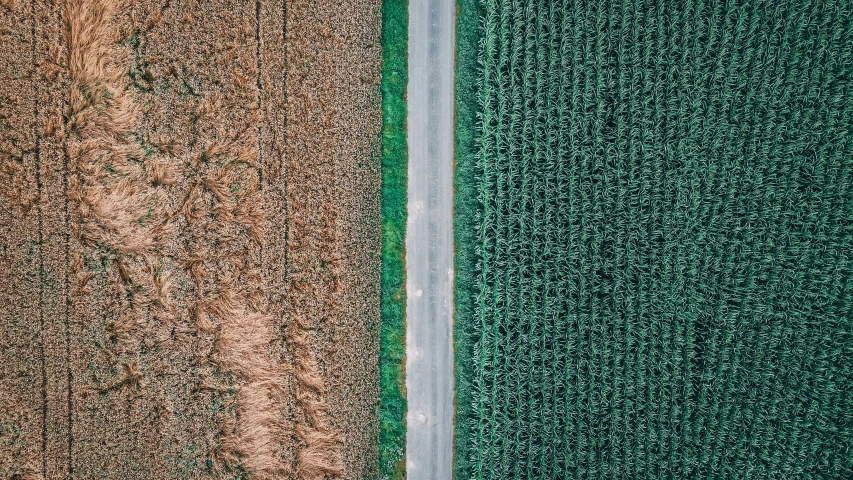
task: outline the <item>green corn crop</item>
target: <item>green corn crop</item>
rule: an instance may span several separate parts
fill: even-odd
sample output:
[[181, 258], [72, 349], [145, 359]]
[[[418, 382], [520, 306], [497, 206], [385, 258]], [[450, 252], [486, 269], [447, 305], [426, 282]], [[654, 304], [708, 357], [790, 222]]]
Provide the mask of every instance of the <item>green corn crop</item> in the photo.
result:
[[659, 478], [853, 478], [853, 83], [853, 10], [847, 1], [645, 1], [459, 0], [456, 143], [456, 366], [457, 400], [455, 473], [458, 479]]

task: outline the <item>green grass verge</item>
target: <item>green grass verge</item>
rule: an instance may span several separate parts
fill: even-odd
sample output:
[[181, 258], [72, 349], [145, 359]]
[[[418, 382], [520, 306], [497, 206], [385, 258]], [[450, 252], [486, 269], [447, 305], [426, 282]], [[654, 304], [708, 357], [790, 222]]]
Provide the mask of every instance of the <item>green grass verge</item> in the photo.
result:
[[476, 139], [479, 105], [479, 66], [478, 57], [482, 35], [480, 24], [482, 9], [480, 0], [457, 0], [456, 50], [454, 88], [455, 103], [454, 148], [455, 163], [454, 176], [454, 268], [456, 272], [454, 290], [454, 346], [455, 350], [454, 367], [456, 412], [455, 416], [454, 465], [455, 478], [467, 478], [470, 441], [469, 436], [474, 426], [467, 423], [475, 419], [470, 401], [473, 397], [470, 380], [473, 375], [474, 319], [476, 315], [476, 279], [474, 275], [476, 264], [477, 231], [471, 227], [479, 224], [480, 203], [477, 196], [476, 173]]
[[404, 370], [405, 346], [405, 278], [404, 259], [406, 212], [407, 157], [406, 116], [408, 0], [384, 0], [382, 7], [382, 80], [381, 85], [383, 121], [382, 128], [382, 186], [381, 215], [382, 215], [380, 356], [379, 443], [379, 471], [381, 479], [399, 479], [405, 477], [405, 414], [406, 410]]

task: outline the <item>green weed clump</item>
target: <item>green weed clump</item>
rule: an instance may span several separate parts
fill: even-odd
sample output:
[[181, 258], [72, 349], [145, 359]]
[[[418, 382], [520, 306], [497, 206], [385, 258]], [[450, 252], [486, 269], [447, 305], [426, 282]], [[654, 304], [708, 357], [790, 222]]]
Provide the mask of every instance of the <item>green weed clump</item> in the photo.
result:
[[456, 118], [456, 363], [457, 401], [455, 473], [457, 479], [560, 478], [853, 478], [853, 147], [853, 9], [847, 1], [636, 1], [459, 0]]
[[404, 371], [405, 339], [405, 301], [404, 258], [406, 211], [407, 158], [406, 129], [406, 113], [408, 5], [408, 0], [384, 0], [382, 7], [382, 79], [381, 86], [383, 119], [381, 160], [382, 164], [382, 199], [381, 204], [382, 226], [382, 249], [380, 347], [379, 463], [381, 479], [397, 479], [404, 477], [405, 417], [406, 412]]

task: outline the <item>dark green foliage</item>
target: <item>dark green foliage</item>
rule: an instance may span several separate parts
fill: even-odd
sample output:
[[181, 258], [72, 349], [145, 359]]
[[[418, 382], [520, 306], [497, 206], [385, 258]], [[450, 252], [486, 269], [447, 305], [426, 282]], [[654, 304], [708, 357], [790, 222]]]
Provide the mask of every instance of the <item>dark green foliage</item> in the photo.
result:
[[478, 122], [478, 100], [480, 84], [478, 77], [478, 56], [481, 31], [479, 27], [481, 8], [479, 2], [458, 0], [457, 7], [455, 80], [455, 104], [454, 151], [456, 163], [454, 173], [454, 228], [455, 258], [454, 331], [455, 355], [454, 364], [456, 423], [454, 443], [454, 477], [463, 480], [469, 477], [467, 460], [471, 454], [469, 450], [473, 444], [471, 435], [476, 429], [466, 427], [466, 422], [477, 422], [473, 409], [472, 380], [476, 372], [472, 356], [474, 346], [471, 342], [476, 336], [476, 283], [477, 260], [476, 251], [479, 240], [479, 224], [478, 212], [479, 208], [477, 180], [478, 176], [475, 172], [476, 140], [477, 129], [473, 128]]
[[405, 419], [404, 375], [405, 331], [404, 319], [405, 311], [404, 252], [406, 213], [407, 152], [406, 145], [406, 111], [405, 94], [407, 82], [407, 0], [384, 0], [382, 8], [382, 109], [383, 115], [382, 138], [382, 249], [380, 348], [380, 395], [379, 418], [380, 422], [379, 461], [381, 479], [401, 478], [404, 469]]
[[853, 478], [853, 128], [853, 8], [843, 1], [638, 1], [460, 0], [457, 87], [457, 420], [456, 471], [458, 479], [563, 478]]

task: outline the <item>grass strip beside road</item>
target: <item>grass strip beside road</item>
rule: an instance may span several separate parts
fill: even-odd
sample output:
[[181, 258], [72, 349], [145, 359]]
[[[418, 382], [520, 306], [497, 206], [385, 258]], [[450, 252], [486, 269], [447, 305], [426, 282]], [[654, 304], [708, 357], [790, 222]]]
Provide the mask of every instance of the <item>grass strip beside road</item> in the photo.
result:
[[381, 320], [380, 331], [379, 467], [380, 479], [401, 479], [405, 477], [405, 415], [406, 411], [405, 388], [405, 309], [406, 303], [404, 258], [406, 211], [407, 160], [406, 112], [408, 9], [408, 0], [384, 0], [382, 7], [382, 80], [381, 84], [382, 106], [382, 200], [381, 204], [382, 226]]

